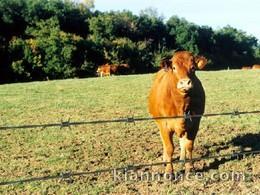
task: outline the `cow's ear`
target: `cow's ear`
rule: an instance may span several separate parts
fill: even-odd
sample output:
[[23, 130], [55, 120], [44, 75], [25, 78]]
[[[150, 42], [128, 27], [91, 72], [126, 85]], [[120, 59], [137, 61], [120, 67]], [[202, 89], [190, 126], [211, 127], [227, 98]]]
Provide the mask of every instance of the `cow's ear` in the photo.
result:
[[171, 59], [167, 58], [163, 59], [162, 59], [160, 63], [160, 67], [162, 68], [166, 68], [165, 69], [171, 68], [172, 64], [172, 63]]
[[167, 67], [172, 67], [172, 59], [167, 59], [166, 61]]
[[201, 70], [202, 69], [205, 67], [207, 63], [207, 59], [203, 56], [196, 56], [195, 58], [196, 68]]

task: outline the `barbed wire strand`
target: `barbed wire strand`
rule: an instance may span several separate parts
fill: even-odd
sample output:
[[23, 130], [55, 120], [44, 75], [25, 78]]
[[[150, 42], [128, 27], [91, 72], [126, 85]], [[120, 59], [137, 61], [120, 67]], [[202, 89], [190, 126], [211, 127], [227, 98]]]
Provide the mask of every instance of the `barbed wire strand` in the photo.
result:
[[114, 123], [123, 123], [121, 122], [128, 123], [133, 123], [141, 121], [156, 120], [177, 119], [183, 118], [186, 119], [192, 120], [192, 118], [208, 117], [223, 116], [231, 115], [232, 116], [236, 116], [248, 114], [259, 114], [260, 110], [254, 111], [246, 111], [240, 112], [236, 110], [232, 111], [234, 112], [215, 113], [203, 114], [202, 115], [198, 114], [193, 115], [193, 114], [188, 113], [184, 115], [180, 116], [176, 116], [156, 117], [131, 117], [106, 120], [87, 121], [71, 122], [70, 123], [70, 119], [67, 121], [60, 120], [62, 121], [59, 123], [39, 124], [26, 125], [22, 125], [0, 126], [0, 131], [14, 129], [26, 129], [39, 128], [58, 127], [62, 128], [67, 127], [83, 125], [95, 124]]
[[75, 176], [92, 175], [94, 175], [116, 171], [124, 171], [135, 170], [140, 169], [146, 167], [150, 167], [164, 165], [172, 163], [180, 163], [193, 162], [197, 161], [213, 159], [228, 158], [228, 157], [233, 158], [238, 158], [239, 160], [239, 157], [245, 158], [246, 156], [253, 155], [258, 155], [260, 154], [260, 150], [255, 150], [257, 151], [248, 151], [230, 154], [220, 155], [211, 156], [205, 157], [195, 158], [191, 160], [190, 159], [182, 160], [174, 160], [171, 162], [160, 162], [143, 164], [129, 165], [121, 167], [110, 168], [95, 170], [96, 171], [78, 172], [65, 172], [59, 173], [55, 175], [51, 175], [39, 177], [35, 177], [26, 179], [7, 181], [0, 182], [0, 186], [7, 185], [20, 184], [33, 182], [38, 181], [43, 181], [55, 179], [70, 179]]

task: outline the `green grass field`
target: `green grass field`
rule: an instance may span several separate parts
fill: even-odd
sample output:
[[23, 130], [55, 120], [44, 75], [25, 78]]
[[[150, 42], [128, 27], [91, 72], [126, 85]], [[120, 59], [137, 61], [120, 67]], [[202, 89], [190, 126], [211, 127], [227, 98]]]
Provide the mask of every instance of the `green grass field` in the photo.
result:
[[[137, 164], [158, 162], [162, 161], [162, 145], [158, 129], [153, 121], [145, 121], [127, 124], [122, 123], [87, 125], [68, 128], [57, 128], [13, 130], [0, 131], [0, 182], [55, 174], [66, 171], [89, 171], [111, 167], [118, 167], [130, 164]], [[77, 79], [54, 81], [4, 85], [0, 85], [0, 126], [11, 125], [56, 123], [70, 118], [70, 121], [79, 121], [103, 119], [111, 119], [132, 116], [148, 116], [147, 105], [147, 98], [154, 74], [142, 75], [118, 76], [103, 78]], [[165, 180], [159, 181], [114, 181], [110, 173], [95, 175], [73, 177], [73, 181], [69, 182], [58, 179], [5, 186], [0, 186], [0, 194], [118, 194], [189, 194], [206, 193], [235, 194], [260, 193], [260, 179], [252, 176], [260, 173], [259, 156], [249, 156], [243, 159], [214, 159], [196, 162], [195, 165], [196, 171], [203, 174], [203, 179], [199, 180], [194, 177], [191, 181], [186, 180], [173, 182]], [[201, 127], [196, 140], [195, 146], [194, 157], [203, 157], [211, 155], [227, 154], [244, 150], [260, 150], [260, 117], [258, 113], [254, 115], [243, 115], [239, 117], [223, 116], [204, 118], [201, 123]], [[230, 112], [235, 110], [244, 111], [260, 110], [260, 71], [247, 71], [234, 70], [230, 71], [202, 72], [197, 73], [204, 86], [206, 93], [206, 113]], [[211, 180], [212, 174], [228, 173], [233, 171], [242, 172], [246, 175], [246, 181], [218, 180]], [[164, 170], [163, 166], [143, 168], [143, 171], [160, 172]], [[179, 157], [178, 139], [174, 138], [176, 147], [174, 158]], [[176, 165], [176, 172], [181, 167]]]

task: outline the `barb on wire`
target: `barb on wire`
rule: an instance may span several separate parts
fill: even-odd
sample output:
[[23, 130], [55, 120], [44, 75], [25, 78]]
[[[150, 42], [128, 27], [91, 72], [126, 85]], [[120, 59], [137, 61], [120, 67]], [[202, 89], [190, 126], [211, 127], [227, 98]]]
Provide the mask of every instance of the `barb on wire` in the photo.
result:
[[240, 113], [237, 109], [233, 111], [233, 115], [230, 116], [232, 117], [238, 117], [236, 116], [240, 117]]
[[133, 117], [129, 117], [127, 118], [126, 119], [126, 123], [134, 123], [135, 125], [135, 118]]
[[66, 121], [61, 120], [60, 127], [60, 129], [67, 127], [70, 129], [71, 129], [71, 127], [70, 118]]
[[192, 118], [208, 117], [221, 116], [225, 116], [229, 115], [234, 116], [238, 116], [246, 114], [259, 114], [260, 110], [256, 111], [248, 111], [240, 112], [236, 110], [237, 111], [223, 113], [219, 113], [201, 114], [190, 114], [190, 112], [183, 114], [185, 115], [179, 116], [174, 116], [154, 117], [130, 117], [117, 119], [105, 120], [88, 121], [70, 122], [70, 119], [66, 121], [62, 121], [59, 123], [42, 124], [26, 125], [0, 126], [0, 130], [19, 129], [43, 128], [52, 127], [57, 127], [64, 128], [66, 127], [71, 128], [71, 126], [88, 125], [94, 124], [115, 123], [134, 123], [140, 121], [158, 120], [175, 119], [180, 119], [180, 118], [192, 120]]
[[59, 174], [62, 179], [68, 179], [72, 177], [72, 173], [70, 171], [68, 172], [64, 172]]
[[187, 119], [185, 120], [190, 119], [188, 120], [192, 121], [192, 115], [190, 114], [190, 110], [186, 113], [184, 113], [184, 119]]
[[55, 175], [53, 175], [38, 177], [9, 181], [0, 182], [0, 186], [6, 185], [10, 185], [40, 181], [50, 180], [55, 179], [72, 180], [72, 177], [77, 176], [90, 175], [94, 175], [104, 173], [112, 173], [115, 171], [120, 171], [127, 172], [127, 171], [140, 169], [146, 167], [160, 166], [163, 165], [173, 163], [196, 162], [195, 161], [214, 159], [223, 158], [236, 158], [234, 157], [240, 158], [238, 157], [244, 158], [245, 156], [254, 155], [258, 155], [260, 154], [260, 150], [255, 150], [257, 151], [249, 151], [237, 153], [229, 154], [214, 156], [209, 156], [205, 157], [195, 158], [191, 160], [187, 159], [188, 160], [175, 160], [171, 162], [159, 162], [147, 164], [128, 165], [121, 167], [109, 168], [105, 169], [101, 169], [93, 171], [83, 172], [62, 172]]

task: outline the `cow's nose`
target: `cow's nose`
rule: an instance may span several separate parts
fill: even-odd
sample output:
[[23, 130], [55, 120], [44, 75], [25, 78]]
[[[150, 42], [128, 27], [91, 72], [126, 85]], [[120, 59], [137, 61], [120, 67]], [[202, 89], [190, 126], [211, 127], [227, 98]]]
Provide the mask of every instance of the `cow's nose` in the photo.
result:
[[191, 79], [182, 79], [178, 82], [177, 87], [179, 89], [181, 89], [188, 90], [192, 88], [192, 83]]

